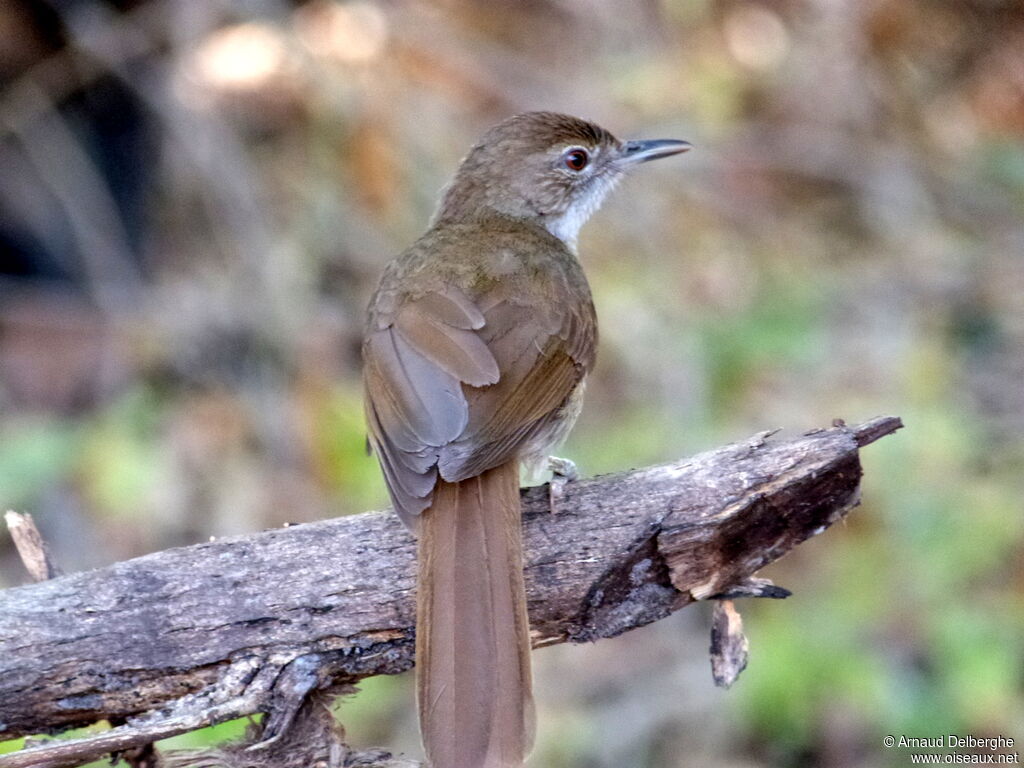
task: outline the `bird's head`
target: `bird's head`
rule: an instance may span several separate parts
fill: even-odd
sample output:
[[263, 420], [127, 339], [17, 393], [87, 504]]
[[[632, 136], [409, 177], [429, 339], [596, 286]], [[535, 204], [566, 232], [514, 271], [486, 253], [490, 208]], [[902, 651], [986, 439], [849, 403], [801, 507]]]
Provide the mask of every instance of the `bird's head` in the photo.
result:
[[567, 115], [547, 112], [530, 112], [517, 115], [491, 128], [469, 152], [444, 196], [435, 221], [440, 222], [465, 221], [492, 212], [537, 223], [574, 248], [579, 230], [625, 173], [643, 162], [684, 152], [692, 148], [688, 142], [670, 139], [622, 141], [598, 125]]

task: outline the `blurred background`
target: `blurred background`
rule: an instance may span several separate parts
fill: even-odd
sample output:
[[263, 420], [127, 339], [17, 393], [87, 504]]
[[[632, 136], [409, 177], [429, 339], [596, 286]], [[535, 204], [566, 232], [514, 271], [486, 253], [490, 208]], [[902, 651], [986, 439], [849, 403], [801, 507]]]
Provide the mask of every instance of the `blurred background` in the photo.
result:
[[[552, 0], [152, 1], [4, 0], [0, 4], [0, 508], [32, 512], [64, 570], [80, 570], [207, 538], [383, 507], [386, 498], [375, 462], [364, 454], [358, 351], [364, 306], [384, 264], [423, 231], [440, 190], [470, 145], [486, 127], [519, 110], [554, 109], [594, 119], [622, 137], [690, 139], [695, 152], [648, 167], [624, 184], [582, 233], [580, 247], [597, 303], [603, 339], [584, 414], [565, 452], [590, 474], [667, 461], [778, 426], [789, 433], [888, 413], [902, 416], [908, 428], [865, 450], [864, 504], [849, 519], [764, 572], [796, 593], [790, 600], [741, 604], [752, 649], [750, 667], [730, 692], [713, 688], [707, 657], [709, 610], [701, 605], [615, 640], [536, 653], [540, 730], [532, 767], [906, 766], [908, 751], [882, 747], [883, 736], [1004, 735], [1024, 743], [1024, 6], [1017, 0]], [[373, 679], [338, 708], [352, 743], [419, 754], [410, 677]], [[26, 577], [6, 536], [0, 538], [0, 587], [24, 583]], [[174, 740], [176, 746], [213, 743], [245, 729], [237, 722]]]

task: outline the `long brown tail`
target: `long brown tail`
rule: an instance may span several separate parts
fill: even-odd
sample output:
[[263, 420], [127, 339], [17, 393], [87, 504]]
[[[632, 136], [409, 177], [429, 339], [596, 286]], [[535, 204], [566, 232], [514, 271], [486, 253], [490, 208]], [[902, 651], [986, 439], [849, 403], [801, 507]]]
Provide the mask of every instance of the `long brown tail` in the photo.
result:
[[532, 746], [534, 731], [529, 630], [524, 589], [517, 462], [512, 461], [459, 483], [438, 482], [431, 507], [422, 514], [419, 536], [419, 573], [417, 607], [417, 682], [420, 728], [428, 759], [432, 768], [519, 768]]

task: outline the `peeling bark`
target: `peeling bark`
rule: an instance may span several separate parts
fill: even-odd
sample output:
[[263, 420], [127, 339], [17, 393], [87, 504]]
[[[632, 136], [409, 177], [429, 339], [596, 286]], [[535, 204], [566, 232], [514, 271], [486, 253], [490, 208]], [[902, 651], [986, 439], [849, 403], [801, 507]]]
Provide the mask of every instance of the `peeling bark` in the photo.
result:
[[[0, 739], [59, 730], [107, 719], [124, 724], [81, 740], [51, 743], [0, 757], [0, 768], [69, 765], [246, 714], [266, 712], [263, 745], [279, 742], [304, 723], [305, 702], [318, 691], [336, 690], [370, 675], [402, 673], [413, 665], [414, 540], [392, 514], [369, 513], [164, 551], [104, 568], [0, 592]], [[696, 600], [719, 597], [782, 596], [785, 591], [750, 577], [760, 568], [843, 517], [859, 501], [859, 447], [900, 428], [900, 420], [887, 416], [857, 427], [838, 426], [787, 440], [771, 440], [766, 434], [671, 464], [573, 482], [563, 490], [557, 515], [548, 511], [546, 488], [525, 490], [522, 495], [528, 600], [534, 645], [600, 640], [655, 621]]]

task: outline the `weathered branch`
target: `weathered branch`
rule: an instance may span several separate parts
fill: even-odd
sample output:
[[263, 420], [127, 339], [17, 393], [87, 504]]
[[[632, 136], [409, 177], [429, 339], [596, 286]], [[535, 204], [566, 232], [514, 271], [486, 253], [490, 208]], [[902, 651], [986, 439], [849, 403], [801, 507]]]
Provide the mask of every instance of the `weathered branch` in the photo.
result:
[[53, 563], [47, 548], [39, 532], [31, 515], [7, 511], [5, 515], [5, 522], [19, 555], [31, 578], [35, 581], [43, 581], [61, 574]]
[[[368, 513], [160, 552], [103, 568], [0, 592], [0, 739], [79, 726], [103, 719], [122, 724], [84, 739], [38, 745], [0, 758], [0, 768], [71, 765], [227, 719], [265, 711], [264, 742], [284, 739], [310, 693], [348, 685], [370, 675], [399, 673], [413, 666], [414, 541], [392, 514]], [[696, 600], [719, 596], [774, 595], [769, 585], [750, 580], [752, 573], [844, 516], [859, 500], [859, 447], [901, 427], [898, 418], [884, 417], [854, 428], [839, 426], [782, 442], [764, 435], [675, 463], [574, 482], [566, 488], [556, 515], [548, 511], [545, 488], [523, 491], [529, 608], [535, 645], [596, 640], [650, 623]]]

